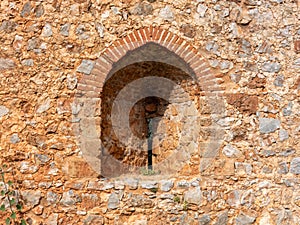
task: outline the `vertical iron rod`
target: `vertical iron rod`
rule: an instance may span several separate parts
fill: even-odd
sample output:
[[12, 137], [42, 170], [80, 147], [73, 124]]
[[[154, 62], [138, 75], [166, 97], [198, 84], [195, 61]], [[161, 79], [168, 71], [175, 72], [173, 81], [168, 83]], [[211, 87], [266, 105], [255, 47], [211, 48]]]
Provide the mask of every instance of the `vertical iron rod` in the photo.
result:
[[148, 170], [152, 170], [152, 147], [153, 135], [152, 118], [148, 118], [150, 119], [147, 119], [148, 131], [148, 137], [147, 141], [148, 145]]

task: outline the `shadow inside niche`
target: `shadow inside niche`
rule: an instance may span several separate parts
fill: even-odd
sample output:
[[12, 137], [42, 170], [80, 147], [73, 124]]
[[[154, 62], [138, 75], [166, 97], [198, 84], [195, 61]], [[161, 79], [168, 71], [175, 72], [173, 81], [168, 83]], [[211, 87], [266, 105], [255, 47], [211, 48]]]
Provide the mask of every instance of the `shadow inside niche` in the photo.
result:
[[[166, 111], [169, 110], [170, 98], [175, 99], [181, 97], [176, 95], [176, 90], [173, 88], [163, 90], [167, 97], [163, 99], [156, 96], [148, 96], [141, 99], [137, 99], [130, 111], [129, 117], [129, 121], [132, 137], [127, 137], [132, 139], [129, 145], [122, 143], [116, 134], [111, 119], [111, 115], [114, 102], [121, 90], [134, 81], [150, 76], [166, 78], [174, 82], [174, 85], [179, 85], [184, 88], [188, 86], [187, 84], [193, 80], [187, 73], [176, 67], [161, 62], [140, 62], [129, 65], [114, 73], [105, 83], [101, 97], [101, 141], [103, 145], [101, 156], [101, 170], [102, 176], [118, 176], [128, 172], [132, 172], [133, 168], [139, 169], [142, 167], [147, 166], [148, 158], [147, 146], [141, 146], [139, 140], [146, 140], [149, 136], [149, 118], [153, 121], [152, 127], [153, 137], [153, 165], [167, 157], [172, 151], [176, 145], [171, 143], [174, 140], [178, 139], [177, 134], [167, 126], [172, 123], [172, 126], [176, 126], [170, 118], [165, 116]], [[135, 87], [135, 92], [143, 92], [143, 87]], [[158, 88], [159, 84], [154, 85], [149, 88]], [[165, 146], [173, 146], [168, 149], [164, 149]], [[159, 145], [157, 149], [154, 148]]]

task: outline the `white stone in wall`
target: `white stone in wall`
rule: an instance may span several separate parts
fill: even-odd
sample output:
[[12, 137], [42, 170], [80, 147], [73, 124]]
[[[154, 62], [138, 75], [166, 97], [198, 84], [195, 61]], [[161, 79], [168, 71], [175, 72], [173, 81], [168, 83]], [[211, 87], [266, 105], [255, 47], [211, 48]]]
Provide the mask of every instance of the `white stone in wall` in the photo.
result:
[[161, 9], [159, 14], [161, 18], [163, 18], [165, 20], [170, 21], [170, 22], [174, 20], [174, 14], [171, 7], [167, 5], [166, 7]]
[[47, 112], [45, 111], [49, 110], [51, 103], [51, 99], [47, 98], [39, 105], [39, 106], [36, 111], [36, 113], [41, 114], [39, 113]]
[[203, 4], [199, 4], [197, 7], [197, 13], [198, 13], [200, 17], [204, 17], [206, 12], [208, 8], [208, 7]]
[[288, 134], [287, 130], [281, 129], [279, 131], [279, 137], [280, 141], [283, 141], [288, 139], [289, 138], [289, 134]]
[[80, 65], [77, 69], [77, 72], [83, 73], [89, 75], [94, 67], [95, 64], [96, 63], [90, 60], [82, 60], [81, 64]]
[[46, 23], [42, 31], [42, 32], [41, 36], [44, 37], [48, 37], [52, 36], [53, 33], [51, 25], [48, 23]]
[[4, 106], [0, 105], [0, 118], [8, 114], [9, 113], [9, 109]]
[[231, 145], [229, 144], [227, 145], [223, 148], [222, 153], [226, 156], [230, 158], [235, 157], [237, 157], [241, 155], [241, 152], [237, 149]]

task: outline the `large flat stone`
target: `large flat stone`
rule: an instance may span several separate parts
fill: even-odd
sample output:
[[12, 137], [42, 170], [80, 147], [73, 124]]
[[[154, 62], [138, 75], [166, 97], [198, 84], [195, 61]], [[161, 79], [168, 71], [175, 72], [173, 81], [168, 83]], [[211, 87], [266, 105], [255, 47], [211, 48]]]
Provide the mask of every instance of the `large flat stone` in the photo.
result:
[[259, 127], [260, 133], [264, 134], [271, 133], [278, 129], [280, 126], [280, 121], [278, 119], [268, 118], [259, 118]]
[[185, 192], [184, 196], [184, 200], [188, 202], [189, 203], [196, 204], [200, 204], [202, 200], [202, 193], [200, 189], [200, 187], [194, 187], [196, 188], [192, 188], [186, 192]]

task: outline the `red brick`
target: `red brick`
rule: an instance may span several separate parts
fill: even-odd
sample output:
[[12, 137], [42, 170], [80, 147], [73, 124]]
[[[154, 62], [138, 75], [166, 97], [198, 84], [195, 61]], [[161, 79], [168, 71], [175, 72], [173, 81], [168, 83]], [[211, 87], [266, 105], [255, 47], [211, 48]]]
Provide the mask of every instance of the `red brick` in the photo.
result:
[[[98, 85], [100, 86], [95, 88], [95, 92], [98, 93], [102, 92], [104, 84], [102, 83], [100, 84], [103, 86]], [[102, 100], [100, 98], [99, 96], [99, 100]]]
[[94, 86], [87, 86], [89, 85], [79, 83], [77, 86], [77, 89], [83, 91], [94, 91], [95, 87], [94, 89]]
[[122, 38], [118, 40], [118, 45], [120, 46], [124, 46], [125, 44], [124, 39]]
[[[186, 59], [189, 57], [187, 56], [194, 55], [195, 55], [192, 50], [191, 45], [190, 47], [190, 43], [186, 43], [186, 45], [184, 51], [180, 54], [182, 54], [185, 60], [186, 62]], [[201, 59], [201, 57], [196, 57], [199, 59]]]
[[111, 46], [110, 48], [113, 53], [117, 56], [118, 60], [123, 57], [126, 53], [127, 52], [122, 45], [113, 45], [115, 46]]
[[203, 71], [200, 73], [199, 74], [201, 77], [209, 75], [212, 75], [211, 71], [209, 68], [207, 71]]
[[155, 37], [159, 30], [160, 29], [156, 27], [156, 28], [153, 29], [152, 35], [152, 39], [153, 41]]
[[139, 36], [139, 31], [137, 30], [136, 29], [133, 33], [135, 39], [140, 42], [141, 40], [142, 42], [140, 35]]
[[144, 31], [146, 36], [146, 40], [152, 40], [152, 34], [150, 30], [151, 29], [145, 28], [144, 27]]
[[170, 50], [175, 52], [176, 50], [176, 49], [180, 48], [181, 44], [182, 46], [183, 40], [183, 39], [179, 37], [175, 40], [177, 41], [174, 40], [172, 46], [170, 46]]
[[104, 83], [106, 78], [106, 74], [102, 73], [99, 73], [101, 74], [97, 74], [99, 75], [95, 77], [95, 81], [100, 83]]
[[186, 46], [185, 50], [181, 53], [183, 58], [184, 58], [186, 62], [188, 62], [188, 58], [190, 59], [195, 55], [193, 51], [193, 48], [188, 44], [186, 44]]
[[203, 91], [201, 94], [201, 96], [208, 96], [212, 98], [224, 97], [222, 96], [224, 96], [224, 92], [221, 88], [221, 90], [213, 90]]
[[173, 45], [176, 41], [178, 38], [178, 36], [173, 34], [170, 36], [172, 36], [170, 42], [169, 40], [169, 44], [168, 42], [166, 46], [168, 49], [171, 49]]
[[206, 90], [210, 92], [223, 92], [225, 89], [226, 88], [219, 85], [212, 85], [210, 86], [205, 86]]
[[154, 37], [153, 35], [153, 40], [157, 41], [158, 40], [159, 40], [163, 31], [164, 30], [158, 29], [157, 28], [157, 32], [156, 32]]
[[133, 42], [137, 42], [137, 40], [133, 32], [128, 35], [130, 40]]
[[137, 41], [137, 39], [136, 39], [134, 34], [132, 33], [131, 32], [128, 36], [130, 40], [130, 43], [135, 47], [133, 48], [137, 48], [140, 47], [139, 43]]
[[95, 77], [92, 75], [83, 75], [80, 80], [80, 83], [85, 84], [83, 83], [87, 84], [85, 82], [89, 81], [93, 81]]
[[105, 68], [103, 65], [98, 65], [95, 69], [95, 66], [92, 72], [93, 76], [94, 74], [97, 79], [97, 76], [99, 76], [99, 74], [107, 74], [109, 71], [106, 66]]
[[188, 46], [188, 44], [184, 42], [183, 41], [183, 45], [182, 43], [179, 48], [175, 50], [175, 53], [180, 56], [180, 57], [184, 59], [184, 56], [186, 55], [182, 54], [186, 49]]
[[[201, 61], [201, 57], [200, 59], [199, 56], [195, 54], [193, 53], [195, 52], [190, 52], [188, 53], [187, 53], [184, 59], [185, 59], [186, 63], [190, 63], [191, 62], [193, 58], [198, 58], [199, 61]], [[197, 68], [197, 67], [198, 66], [194, 67]]]
[[146, 41], [146, 35], [144, 29], [141, 29], [138, 31], [140, 35], [142, 38], [142, 40]]
[[88, 98], [99, 98], [100, 94], [100, 93], [95, 91], [94, 89], [93, 91], [89, 91], [85, 92], [84, 96]]
[[128, 46], [124, 40], [124, 38], [123, 38], [119, 40], [119, 44], [118, 47], [122, 47], [126, 53], [128, 50], [130, 50], [129, 44]]
[[199, 66], [199, 58], [197, 57], [192, 58], [189, 62], [188, 62], [192, 68], [196, 68], [196, 66]]
[[117, 59], [118, 60], [122, 57], [121, 53], [119, 53], [116, 49], [118, 48], [114, 46], [109, 46], [111, 47], [107, 50], [110, 52], [114, 55], [115, 55], [115, 56]]
[[169, 32], [165, 30], [163, 30], [159, 39], [159, 43], [163, 43], [165, 40]]
[[97, 61], [96, 64], [97, 64], [102, 67], [104, 68], [108, 68], [110, 64], [104, 57], [101, 57], [104, 55], [101, 55]]
[[133, 48], [134, 50], [134, 46], [131, 41], [128, 35], [125, 37], [125, 43], [129, 45], [131, 51]]
[[116, 61], [117, 61], [117, 60], [114, 55], [113, 55], [109, 52], [107, 51], [102, 54], [102, 58], [107, 62], [109, 63], [107, 64], [111, 64]]
[[199, 60], [194, 63], [192, 64], [189, 63], [190, 67], [196, 72], [194, 73], [200, 74], [204, 71], [208, 69], [209, 68], [210, 68], [205, 62], [204, 64], [202, 60]]
[[215, 80], [216, 78], [214, 74], [210, 74], [202, 76], [198, 74], [198, 79], [202, 81], [201, 82], [203, 81], [204, 83], [204, 81]]
[[147, 29], [149, 29], [149, 34], [150, 32], [151, 41], [153, 38], [153, 32], [155, 28], [152, 26], [151, 26]]
[[113, 53], [108, 50], [110, 49], [108, 49], [104, 52], [103, 57], [107, 56], [106, 57], [112, 62], [114, 62], [118, 61], [118, 59]]
[[212, 86], [216, 86], [217, 84], [215, 80], [216, 79], [210, 80], [206, 80], [206, 79], [202, 81], [201, 84], [202, 85], [207, 87]]
[[174, 43], [173, 41], [174, 44], [179, 46], [183, 43], [183, 39], [178, 36], [178, 37]]
[[[107, 64], [109, 63], [103, 63], [102, 65], [103, 69], [102, 72], [108, 73], [111, 69], [112, 68], [112, 64], [111, 63]], [[102, 56], [101, 59], [101, 60], [105, 60], [106, 61]]]
[[98, 59], [95, 63], [93, 70], [101, 70], [99, 71], [103, 70], [104, 67], [103, 66], [101, 63], [101, 61], [100, 63]]
[[125, 38], [125, 42], [129, 45], [130, 50], [131, 50], [135, 49], [134, 45], [130, 39], [128, 34]]
[[173, 34], [169, 32], [168, 31], [168, 36], [167, 37], [164, 41], [164, 46], [168, 46], [169, 43], [173, 37]]
[[94, 89], [98, 88], [102, 88], [103, 86], [103, 82], [97, 82], [96, 80], [90, 81], [92, 80], [88, 80], [87, 79], [86, 84], [90, 86], [94, 86]]
[[201, 73], [196, 73], [197, 78], [199, 82], [203, 82], [204, 81], [214, 79], [212, 74], [210, 74], [206, 76], [205, 75], [203, 76], [202, 77]]

